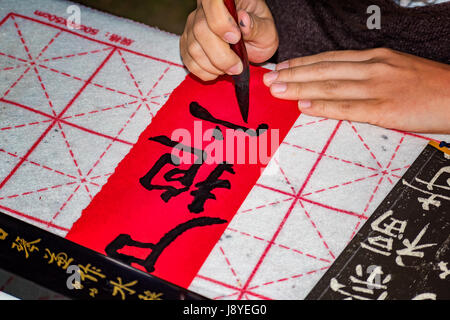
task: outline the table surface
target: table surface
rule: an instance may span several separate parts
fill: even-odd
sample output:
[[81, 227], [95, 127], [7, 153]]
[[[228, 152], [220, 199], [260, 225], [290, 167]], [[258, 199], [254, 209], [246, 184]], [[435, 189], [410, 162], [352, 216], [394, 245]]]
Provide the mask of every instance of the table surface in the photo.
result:
[[[99, 190], [173, 91], [187, 75], [179, 56], [178, 37], [128, 20], [81, 7], [81, 22], [85, 27], [79, 30], [69, 30], [61, 19], [69, 16], [66, 10], [72, 4], [64, 1], [4, 0], [0, 3], [0, 210], [34, 225], [64, 237]], [[449, 136], [421, 135], [384, 129], [365, 124], [309, 117], [301, 115], [202, 267], [189, 289], [214, 299], [303, 299], [424, 148], [429, 139], [448, 140]]]

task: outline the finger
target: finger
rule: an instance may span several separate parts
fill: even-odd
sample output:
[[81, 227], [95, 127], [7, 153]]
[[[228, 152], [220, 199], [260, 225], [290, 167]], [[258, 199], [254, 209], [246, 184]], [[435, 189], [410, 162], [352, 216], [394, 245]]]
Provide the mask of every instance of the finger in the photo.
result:
[[264, 82], [268, 87], [274, 82], [305, 82], [342, 79], [343, 80], [359, 80], [368, 79], [370, 76], [371, 65], [360, 62], [343, 62], [327, 61], [325, 62], [321, 62], [300, 66], [269, 72], [264, 75]]
[[286, 83], [282, 82], [275, 82], [270, 87], [271, 94], [275, 97], [287, 100], [320, 100], [335, 99], [339, 100], [354, 99], [364, 99], [369, 98], [368, 84], [364, 81], [344, 80], [327, 80], [325, 81], [303, 82], [290, 82]]
[[277, 65], [276, 69], [279, 70], [291, 67], [301, 66], [320, 62], [327, 61], [364, 61], [369, 60], [375, 57], [376, 51], [372, 49], [366, 50], [355, 50], [333, 51], [325, 52], [314, 55], [296, 58], [285, 61]]
[[203, 69], [209, 73], [217, 75], [217, 76], [223, 74], [223, 72], [215, 67], [211, 62], [204, 51], [200, 44], [196, 40], [192, 32], [188, 33], [187, 37], [189, 45], [187, 46], [188, 52], [191, 58]]
[[182, 55], [183, 62], [186, 67], [187, 67], [189, 71], [199, 78], [204, 81], [209, 81], [213, 80], [217, 78], [217, 75], [212, 73], [207, 72], [206, 70], [201, 67], [200, 66], [190, 55], [186, 50]]
[[262, 46], [271, 44], [272, 40], [277, 37], [276, 29], [275, 29], [272, 17], [260, 17], [252, 13], [250, 13], [244, 10], [240, 10], [238, 13], [239, 22], [242, 33], [245, 41]]
[[240, 74], [243, 69], [243, 65], [240, 59], [233, 51], [228, 43], [224, 41], [209, 29], [209, 26], [206, 22], [206, 18], [203, 11], [198, 11], [196, 16], [192, 34], [195, 39], [199, 44], [205, 53], [212, 65], [220, 71], [231, 75]]
[[234, 19], [229, 12], [224, 3], [223, 0], [203, 0], [202, 3], [203, 11], [205, 15], [209, 28], [212, 32], [220, 38], [229, 43], [234, 44], [240, 40], [241, 36], [241, 32]]
[[274, 22], [272, 17], [260, 17], [252, 13], [249, 13], [244, 10], [240, 10], [238, 13], [240, 27], [250, 57], [252, 57], [252, 62], [258, 63], [266, 61], [268, 54], [273, 55], [278, 47], [278, 34], [275, 27]]
[[377, 118], [379, 113], [377, 110], [377, 101], [368, 99], [369, 100], [315, 100], [309, 101], [299, 100], [299, 108], [301, 112], [307, 115], [321, 117], [330, 118], [340, 120], [347, 120], [351, 121], [373, 123], [377, 122]]
[[189, 43], [188, 40], [188, 36], [192, 31], [192, 27], [195, 17], [195, 12], [196, 11], [192, 12], [188, 15], [186, 23], [185, 28], [179, 40], [180, 50], [181, 57], [183, 58], [183, 56], [187, 51], [187, 47]]

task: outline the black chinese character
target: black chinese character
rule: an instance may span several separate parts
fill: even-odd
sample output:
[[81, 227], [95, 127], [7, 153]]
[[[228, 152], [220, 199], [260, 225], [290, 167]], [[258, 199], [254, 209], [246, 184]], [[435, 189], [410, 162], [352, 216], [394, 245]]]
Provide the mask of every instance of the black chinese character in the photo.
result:
[[[120, 261], [128, 265], [135, 263], [144, 267], [147, 272], [151, 273], [155, 271], [155, 265], [158, 259], [165, 249], [182, 234], [187, 231], [199, 227], [214, 225], [227, 223], [227, 221], [219, 218], [207, 217], [201, 217], [192, 219], [177, 226], [168, 232], [156, 243], [146, 243], [133, 240], [129, 234], [121, 234], [110, 243], [109, 243], [105, 249], [107, 256]], [[144, 259], [139, 259], [137, 257], [117, 252], [127, 246], [151, 249], [151, 253]]]
[[[168, 185], [161, 185], [153, 184], [152, 182], [157, 173], [166, 165], [179, 166], [181, 161], [178, 157], [171, 154], [164, 154], [147, 173], [146, 175], [140, 178], [140, 184], [149, 191], [154, 190], [166, 190], [160, 195], [163, 201], [168, 202], [171, 198], [179, 195], [184, 192], [188, 191], [192, 185], [195, 177], [198, 171], [206, 157], [205, 153], [201, 150], [180, 144], [164, 136], [160, 136], [148, 139], [171, 147], [186, 151], [187, 150], [197, 156], [196, 162], [187, 169], [173, 168], [163, 175], [164, 179], [169, 182], [178, 181], [184, 186], [180, 188]], [[229, 180], [219, 180], [220, 176], [226, 171], [234, 175], [233, 165], [224, 162], [217, 166], [204, 181], [200, 182], [195, 185], [198, 189], [191, 192], [194, 199], [192, 203], [187, 206], [191, 213], [199, 213], [204, 211], [204, 205], [207, 199], [217, 199], [211, 191], [217, 188], [225, 188], [230, 189], [231, 186]]]

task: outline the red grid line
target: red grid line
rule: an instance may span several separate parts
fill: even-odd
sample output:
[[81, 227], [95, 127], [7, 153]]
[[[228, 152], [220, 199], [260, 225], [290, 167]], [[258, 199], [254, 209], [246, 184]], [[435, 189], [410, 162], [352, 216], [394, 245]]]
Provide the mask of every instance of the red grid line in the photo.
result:
[[398, 171], [403, 169], [407, 169], [412, 165], [407, 165], [401, 168], [392, 169], [391, 172]]
[[[120, 136], [127, 126], [137, 113], [141, 107], [143, 105], [141, 104], [140, 104], [129, 118], [124, 125], [119, 131], [114, 138], [115, 139]], [[88, 171], [87, 176], [89, 176], [96, 167], [101, 161], [113, 144], [114, 143], [114, 139], [107, 147], [96, 162], [94, 164], [92, 168]]]
[[258, 183], [254, 184], [259, 187], [263, 188], [276, 192], [289, 196], [295, 198], [296, 196], [296, 194], [294, 194], [278, 189], [268, 186]]
[[0, 22], [0, 27], [11, 17], [13, 13], [11, 12], [7, 14]]
[[289, 193], [272, 187], [260, 184], [257, 183], [256, 186], [260, 187], [276, 192], [296, 198], [305, 202], [308, 202], [312, 204], [326, 208], [330, 210], [358, 217], [363, 219], [367, 219], [368, 218], [360, 214], [350, 211], [333, 207], [322, 203], [316, 202], [310, 199], [302, 197], [298, 197], [294, 194]]
[[36, 74], [41, 87], [43, 91], [47, 101], [50, 107], [54, 117], [56, 117], [56, 112], [55, 112], [53, 104], [48, 93], [40, 75], [36, 67], [33, 68]]
[[11, 195], [7, 196], [0, 197], [0, 200], [9, 199], [18, 197], [28, 195], [35, 193], [38, 193], [48, 191], [54, 189], [60, 188], [66, 186], [72, 185], [78, 183], [75, 181], [70, 182], [65, 184], [60, 184], [53, 186], [49, 187], [41, 188], [37, 190], [29, 191], [18, 194]]
[[[222, 282], [218, 280], [214, 279], [198, 274], [196, 277], [206, 281], [208, 281], [215, 284], [220, 285], [227, 288], [235, 290], [239, 292], [242, 290], [242, 289], [226, 283]], [[247, 289], [246, 294], [248, 294], [264, 300], [274, 300], [272, 299], [257, 293], [255, 293]]]
[[357, 217], [361, 219], [367, 219], [369, 218], [361, 214], [356, 213], [351, 211], [333, 207], [322, 203], [317, 202], [307, 198], [299, 198], [299, 200], [310, 203], [314, 205], [322, 207], [331, 210], [329, 211], [333, 211], [349, 215]]
[[323, 244], [334, 261], [335, 257], [334, 253], [331, 250], [329, 246], [323, 236], [315, 223], [312, 219], [305, 207], [303, 205], [302, 201], [299, 200], [299, 202], [308, 219], [318, 235], [322, 241]]
[[109, 174], [97, 175], [99, 176], [90, 177], [91, 180], [97, 179], [108, 176], [112, 175], [114, 173], [107, 173]]
[[237, 213], [246, 213], [257, 210], [271, 206], [279, 204], [285, 202], [290, 201], [294, 198], [293, 197], [289, 197], [289, 198], [282, 200], [273, 202], [263, 205], [258, 206], [254, 208], [243, 210]]
[[[153, 91], [159, 83], [164, 77], [170, 69], [170, 67], [167, 67], [163, 72], [162, 74], [154, 84], [147, 94], [147, 97], [150, 96]], [[158, 98], [162, 95], [158, 96], [151, 97], [154, 98]], [[167, 94], [170, 95], [170, 94], [171, 93]], [[166, 93], [165, 95], [167, 95]]]
[[[166, 93], [164, 94], [159, 95], [157, 96], [153, 96], [152, 99], [155, 98], [155, 99], [157, 98], [170, 96], [172, 94], [170, 93]], [[165, 70], [164, 73], [168, 72], [170, 68], [169, 68]], [[148, 95], [151, 93], [149, 92], [147, 95]]]
[[360, 182], [377, 176], [381, 173], [376, 173], [369, 176], [363, 177], [353, 180], [349, 181], [336, 185], [330, 187], [324, 188], [308, 193], [301, 195], [301, 197], [305, 197], [310, 195], [320, 193], [329, 190], [338, 188], [344, 186], [354, 183]]
[[362, 142], [364, 146], [370, 154], [380, 168], [382, 168], [382, 166], [378, 160], [377, 159], [373, 152], [372, 152], [370, 148], [365, 142], [361, 135], [360, 135], [355, 127], [352, 122], [348, 121], [347, 121], [350, 125], [355, 133], [358, 137], [361, 142]]
[[65, 133], [62, 127], [60, 122], [57, 123], [60, 130], [62, 136], [65, 142], [67, 148], [74, 164], [80, 178], [81, 179], [85, 178], [84, 177], [78, 164], [77, 160], [76, 160], [72, 149], [70, 144], [69, 143]]
[[81, 56], [93, 54], [103, 52], [101, 51], [105, 51], [112, 50], [112, 47], [108, 47], [106, 48], [93, 50], [91, 51], [84, 52], [62, 56], [53, 57], [40, 60], [38, 61], [43, 62], [45, 62], [59, 60], [64, 59]]
[[4, 56], [15, 60], [18, 60], [27, 64], [28, 62], [28, 60], [27, 60], [13, 56], [9, 54], [6, 54], [2, 52], [0, 52], [0, 56]]
[[380, 185], [382, 182], [384, 178], [385, 177], [381, 177], [372, 193], [372, 194], [364, 210], [363, 214], [364, 216], [367, 211], [370, 205], [373, 200], [375, 195], [378, 190]]
[[229, 298], [239, 294], [239, 292], [235, 292], [235, 293], [224, 295], [212, 298], [214, 300], [220, 300], [225, 298]]
[[11, 126], [0, 128], [0, 131], [12, 130], [13, 129], [21, 128], [23, 127], [36, 125], [50, 122], [53, 120], [51, 119], [47, 119], [47, 120], [31, 122], [29, 123], [19, 125]]
[[[379, 170], [376, 168], [369, 167], [352, 161], [347, 160], [337, 157], [325, 154], [322, 156], [339, 161], [341, 161], [348, 164], [352, 164], [357, 166], [360, 167], [375, 171]], [[320, 152], [307, 148], [299, 146], [299, 145], [292, 144], [288, 142], [283, 141], [282, 144], [285, 144], [293, 147], [296, 148], [310, 152], [318, 154], [320, 154]]]
[[12, 170], [3, 180], [0, 184], [0, 191], [4, 186], [11, 178], [28, 158], [30, 155], [40, 143], [51, 129], [53, 126], [55, 122], [55, 120], [54, 120], [32, 145], [26, 153], [16, 165]]
[[62, 118], [64, 120], [86, 116], [93, 114], [97, 114], [96, 113], [109, 111], [117, 109], [122, 108], [126, 109], [129, 105], [135, 104], [139, 102], [138, 100], [137, 100], [111, 107], [104, 108], [100, 110], [93, 110], [88, 112], [76, 114], [71, 116], [67, 116]]
[[407, 135], [409, 135], [418, 138], [423, 139], [429, 141], [441, 142], [439, 140], [429, 137], [416, 133], [400, 131], [401, 130], [391, 129], [391, 131], [393, 131]]
[[121, 50], [118, 50], [118, 54], [119, 54], [124, 65], [127, 70], [127, 71], [133, 82], [139, 93], [142, 98], [143, 96], [143, 94], [137, 81], [135, 77], [131, 71], [131, 70], [128, 65], [124, 57], [120, 51]]
[[21, 217], [41, 224], [50, 226], [52, 228], [60, 230], [67, 232], [69, 231], [69, 229], [59, 226], [37, 218], [33, 216], [25, 214], [16, 210], [0, 205], [0, 209], [6, 211], [7, 211], [13, 214]]
[[21, 68], [22, 67], [26, 66], [26, 64], [21, 64], [11, 67], [6, 67], [2, 69], [0, 69], [0, 73], [2, 71], [8, 71]]
[[[279, 244], [274, 242], [274, 244], [273, 245], [284, 249], [292, 251], [299, 254], [304, 255], [308, 257], [313, 259], [318, 260], [329, 263], [331, 263], [331, 261], [327, 259], [321, 258], [308, 253], [306, 253], [297, 249], [291, 248], [285, 245]], [[245, 236], [253, 238], [260, 241], [264, 241], [265, 242], [270, 243], [270, 241], [260, 237], [244, 232], [228, 227], [227, 230], [241, 234]]]
[[40, 59], [40, 58], [47, 50], [60, 35], [61, 35], [62, 31], [60, 30], [59, 32], [55, 34], [55, 35], [44, 48], [35, 59], [36, 61]]
[[7, 90], [4, 94], [3, 93], [2, 99], [6, 97], [11, 91], [21, 80], [29, 71], [31, 68], [32, 67], [28, 67], [20, 76]]
[[12, 18], [13, 22], [18, 34], [21, 41], [28, 56], [30, 62], [31, 61], [33, 60], [33, 59], [30, 53], [29, 49], [26, 44], [20, 29], [19, 28], [15, 18], [13, 14]]
[[320, 119], [320, 120], [313, 121], [303, 124], [292, 127], [294, 128], [299, 128], [301, 127], [310, 125], [318, 123], [329, 120], [330, 119], [325, 118], [324, 119]]
[[[45, 165], [40, 164], [34, 161], [28, 160], [24, 160], [27, 162], [36, 166], [43, 168], [43, 169], [51, 171], [61, 175], [66, 176], [73, 179], [79, 179], [76, 177], [71, 175], [55, 169], [53, 169]], [[18, 155], [7, 151], [3, 149], [0, 149], [0, 152], [2, 152], [13, 157], [21, 159], [23, 158], [19, 156]]]
[[129, 141], [110, 136], [106, 134], [95, 131], [78, 125], [70, 122], [66, 121], [60, 119], [59, 122], [73, 127], [78, 129], [89, 133], [95, 135], [111, 140], [114, 142], [118, 142], [132, 146], [135, 144]]
[[[156, 87], [161, 81], [165, 76], [170, 69], [170, 66], [164, 70], [162, 74], [154, 84], [147, 94], [146, 98], [147, 96], [148, 98]], [[147, 101], [147, 98], [143, 99], [144, 102], [145, 100], [145, 104], [147, 108], [150, 113], [152, 118], [154, 117], [154, 116], [149, 105], [146, 101]], [[149, 103], [157, 104], [155, 105], [160, 105], [159, 103], [152, 101]], [[151, 97], [150, 99], [151, 99], [155, 97]]]
[[241, 287], [242, 287], [242, 283], [233, 267], [232, 266], [222, 247], [220, 245], [219, 249], [225, 260], [228, 266], [228, 267], [233, 275], [238, 286]]
[[278, 167], [284, 178], [287, 184], [290, 188], [293, 194], [297, 193], [296, 192], [293, 186], [289, 180], [287, 176], [277, 160], [274, 157], [274, 161]]
[[81, 187], [81, 183], [80, 185], [77, 185], [77, 186], [74, 190], [69, 196], [65, 202], [64, 202], [60, 208], [55, 214], [50, 221], [47, 222], [47, 227], [49, 227], [52, 223], [59, 215], [66, 206], [68, 204], [79, 189]]
[[397, 145], [395, 150], [387, 166], [386, 165], [386, 169], [389, 169], [392, 163], [396, 156], [398, 151], [404, 140], [405, 136], [406, 135], [402, 135], [402, 136], [398, 144]]
[[[145, 103], [145, 105], [149, 112], [152, 120], [154, 118], [154, 114], [152, 112], [150, 107], [146, 102], [147, 101], [146, 97], [144, 97], [143, 93], [137, 81], [124, 57], [120, 51], [119, 49], [119, 54], [121, 57], [122, 62], [127, 70], [128, 73], [138, 91], [141, 97], [142, 101], [144, 101]], [[151, 89], [150, 92], [152, 91]]]
[[[366, 218], [365, 213], [366, 213], [378, 190], [384, 178], [384, 176], [382, 176], [375, 187], [368, 202], [369, 203], [367, 203], [362, 215]], [[351, 241], [356, 233], [361, 223], [361, 218], [357, 223], [350, 237], [350, 240], [348, 241]]]
[[277, 283], [283, 282], [294, 279], [314, 274], [321, 271], [328, 269], [331, 266], [326, 266], [321, 268], [309, 271], [304, 273], [298, 274], [280, 279], [268, 282], [258, 285], [249, 288], [249, 290], [254, 290], [254, 289], [269, 285]]
[[[87, 83], [89, 81], [79, 77], [63, 72], [54, 68], [52, 68], [42, 64], [38, 64], [38, 66], [45, 69], [72, 79], [83, 82]], [[127, 93], [123, 91], [112, 88], [96, 83], [90, 83], [90, 84], [103, 89], [123, 95], [126, 95], [136, 99], [140, 98], [139, 97], [133, 94]]]

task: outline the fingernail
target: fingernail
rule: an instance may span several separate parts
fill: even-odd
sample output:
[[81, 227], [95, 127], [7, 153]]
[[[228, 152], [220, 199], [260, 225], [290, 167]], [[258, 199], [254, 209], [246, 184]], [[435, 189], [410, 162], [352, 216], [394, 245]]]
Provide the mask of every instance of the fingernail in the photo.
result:
[[230, 68], [227, 72], [227, 74], [232, 75], [237, 75], [243, 72], [243, 66], [241, 60], [239, 63]]
[[239, 36], [234, 33], [230, 32], [227, 32], [224, 36], [225, 41], [231, 44], [236, 44], [239, 40]]
[[278, 77], [279, 73], [275, 71], [271, 71], [273, 72], [266, 73], [264, 76], [264, 83], [268, 86], [270, 86]]
[[246, 28], [248, 25], [250, 30], [253, 26], [253, 21], [248, 13], [249, 12], [245, 12], [245, 14], [243, 14], [239, 23], [240, 26]]
[[306, 108], [312, 107], [311, 106], [311, 101], [307, 100], [299, 100], [299, 106], [301, 109]]
[[280, 70], [284, 69], [289, 68], [289, 61], [285, 61], [281, 63], [280, 63], [276, 66], [276, 70]]
[[273, 85], [272, 83], [271, 89], [273, 93], [282, 93], [286, 91], [287, 89], [287, 84], [285, 83], [274, 83]]

